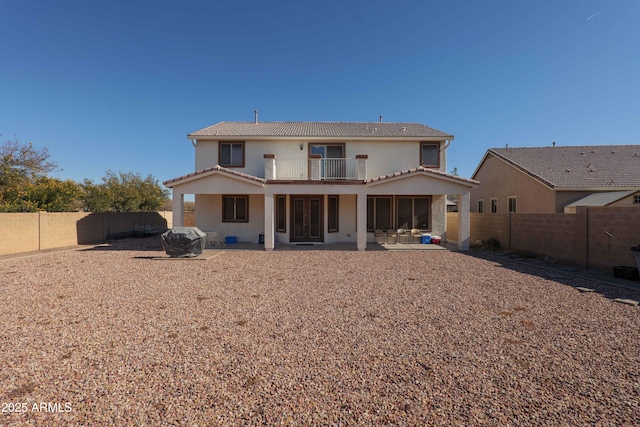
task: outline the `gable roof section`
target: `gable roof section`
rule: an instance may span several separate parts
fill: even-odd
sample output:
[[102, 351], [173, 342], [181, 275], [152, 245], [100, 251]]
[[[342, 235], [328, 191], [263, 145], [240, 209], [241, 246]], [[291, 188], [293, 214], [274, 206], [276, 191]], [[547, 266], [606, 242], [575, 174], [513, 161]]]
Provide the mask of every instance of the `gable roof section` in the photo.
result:
[[478, 186], [480, 183], [474, 180], [461, 177], [436, 170], [420, 166], [411, 169], [370, 179], [367, 182], [367, 184], [375, 184], [394, 179], [407, 177], [411, 175], [422, 174], [429, 175], [439, 179], [443, 179], [451, 182], [455, 182], [471, 188]]
[[598, 193], [594, 193], [568, 204], [564, 207], [583, 206], [606, 206], [621, 199], [636, 193], [636, 190], [631, 190], [629, 191], [606, 192]]
[[494, 148], [488, 150], [471, 178], [475, 177], [488, 155], [493, 155], [532, 177], [552, 189], [619, 188], [640, 187], [640, 145], [606, 145], [600, 146], [535, 147], [527, 148]]
[[439, 138], [452, 140], [454, 136], [418, 123], [370, 122], [242, 122], [220, 122], [213, 125], [189, 134], [187, 138], [210, 137], [338, 137], [362, 137], [385, 138]]
[[169, 180], [163, 182], [163, 185], [168, 188], [171, 188], [176, 185], [198, 178], [215, 173], [219, 173], [244, 180], [252, 181], [258, 185], [267, 183], [265, 179], [246, 174], [217, 165], [212, 167], [201, 170]]

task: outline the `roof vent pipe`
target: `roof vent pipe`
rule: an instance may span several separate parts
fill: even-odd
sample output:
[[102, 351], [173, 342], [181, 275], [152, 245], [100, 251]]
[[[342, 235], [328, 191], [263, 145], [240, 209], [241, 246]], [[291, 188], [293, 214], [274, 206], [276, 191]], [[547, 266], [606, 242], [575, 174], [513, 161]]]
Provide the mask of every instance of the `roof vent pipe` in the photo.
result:
[[554, 147], [556, 146], [556, 142], [554, 140], [552, 143], [553, 148]]
[[382, 115], [380, 115], [379, 118], [380, 123], [382, 123]]
[[256, 125], [258, 122], [258, 110], [254, 110], [255, 121], [254, 122]]

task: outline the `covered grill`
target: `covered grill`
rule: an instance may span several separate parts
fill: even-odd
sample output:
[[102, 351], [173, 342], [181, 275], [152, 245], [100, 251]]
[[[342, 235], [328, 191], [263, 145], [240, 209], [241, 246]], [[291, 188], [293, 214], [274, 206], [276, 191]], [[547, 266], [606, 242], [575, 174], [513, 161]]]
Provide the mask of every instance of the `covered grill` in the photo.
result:
[[175, 227], [162, 234], [162, 244], [165, 251], [170, 257], [195, 257], [201, 254], [206, 244], [206, 234], [196, 227]]

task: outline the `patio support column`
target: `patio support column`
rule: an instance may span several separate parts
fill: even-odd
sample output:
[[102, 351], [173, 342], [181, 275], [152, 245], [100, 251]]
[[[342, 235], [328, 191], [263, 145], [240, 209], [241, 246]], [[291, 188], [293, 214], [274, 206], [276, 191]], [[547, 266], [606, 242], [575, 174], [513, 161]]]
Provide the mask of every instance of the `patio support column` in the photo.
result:
[[184, 194], [180, 192], [179, 193], [176, 189], [172, 189], [172, 218], [173, 227], [184, 227]]
[[363, 191], [357, 194], [357, 248], [360, 252], [366, 250], [367, 238], [367, 194]]
[[468, 190], [467, 192], [459, 195], [458, 222], [458, 248], [461, 250], [468, 250], [470, 245], [470, 193]]
[[264, 197], [264, 245], [266, 251], [273, 251], [275, 244], [275, 237], [274, 208], [274, 195], [271, 191], [266, 191]]

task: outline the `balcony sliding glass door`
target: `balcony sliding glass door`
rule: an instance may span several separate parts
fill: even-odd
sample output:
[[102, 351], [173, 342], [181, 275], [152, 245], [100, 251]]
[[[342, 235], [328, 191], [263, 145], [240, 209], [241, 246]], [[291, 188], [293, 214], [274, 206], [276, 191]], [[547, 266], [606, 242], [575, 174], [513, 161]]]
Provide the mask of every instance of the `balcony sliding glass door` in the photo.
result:
[[321, 179], [344, 179], [346, 176], [346, 168], [344, 156], [344, 144], [310, 144], [310, 154], [317, 154], [321, 155], [321, 162], [320, 171]]

